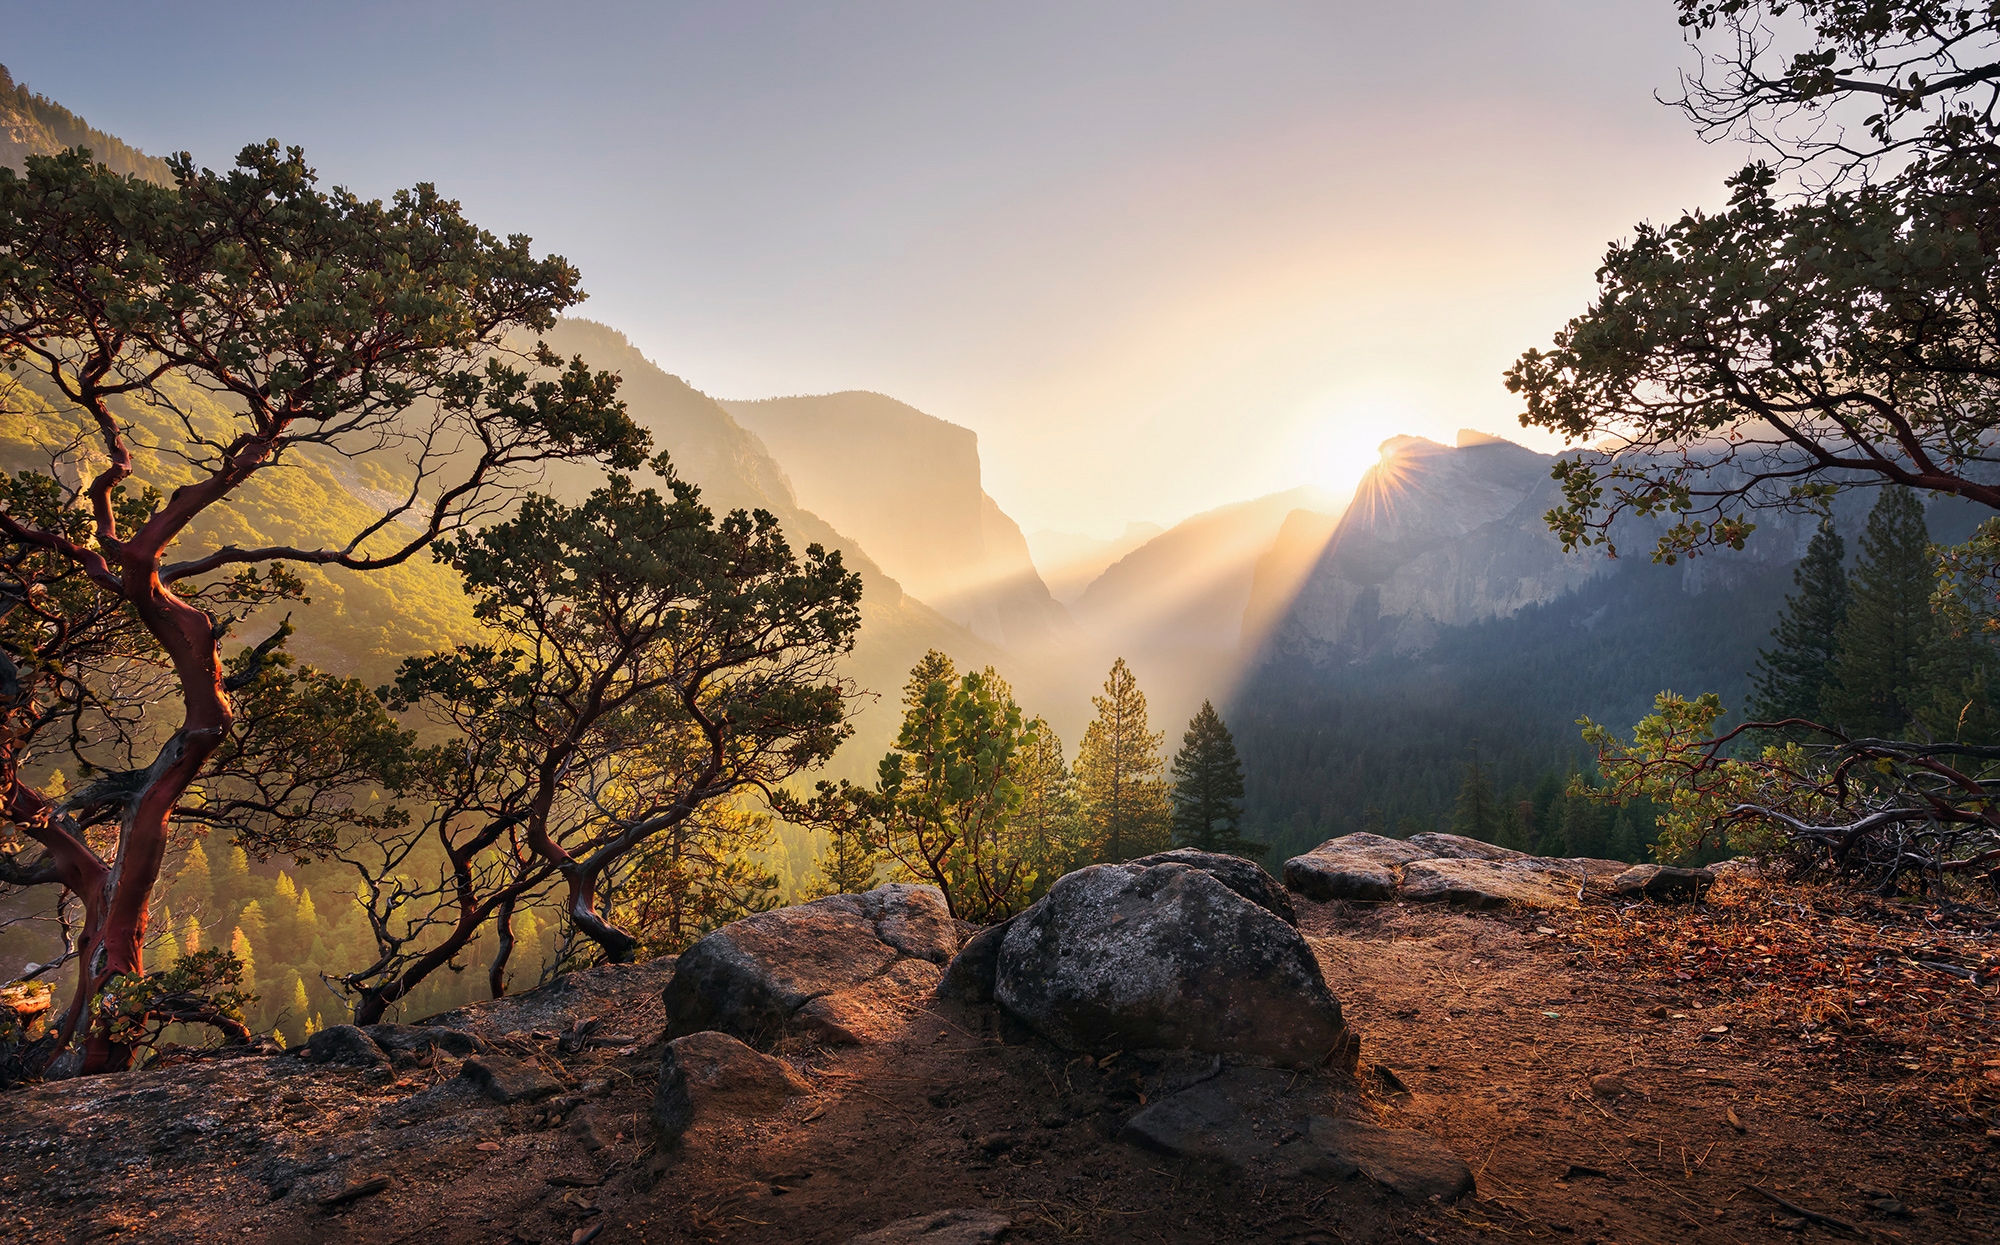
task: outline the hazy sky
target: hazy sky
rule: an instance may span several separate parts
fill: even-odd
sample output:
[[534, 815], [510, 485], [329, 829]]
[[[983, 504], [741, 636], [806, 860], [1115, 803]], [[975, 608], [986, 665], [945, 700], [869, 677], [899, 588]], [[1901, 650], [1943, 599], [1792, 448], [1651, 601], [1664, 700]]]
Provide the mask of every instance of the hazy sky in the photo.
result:
[[582, 312], [622, 329], [659, 364], [720, 398], [878, 389], [980, 433], [989, 491], [1025, 526], [1108, 532], [1295, 485], [1351, 483], [1389, 434], [1449, 436], [1463, 425], [1523, 438], [1499, 372], [1585, 304], [1602, 246], [1638, 221], [1720, 201], [1719, 180], [1744, 151], [1702, 146], [1678, 115], [1652, 101], [1690, 60], [1667, 0], [1400, 0], [1396, 3], [759, 4], [571, 3], [9, 3], [0, 58], [20, 80], [151, 153], [185, 149], [218, 168], [244, 143], [272, 136], [304, 146], [325, 179], [373, 196], [429, 179], [495, 232], [525, 232], [579, 264], [592, 297]]

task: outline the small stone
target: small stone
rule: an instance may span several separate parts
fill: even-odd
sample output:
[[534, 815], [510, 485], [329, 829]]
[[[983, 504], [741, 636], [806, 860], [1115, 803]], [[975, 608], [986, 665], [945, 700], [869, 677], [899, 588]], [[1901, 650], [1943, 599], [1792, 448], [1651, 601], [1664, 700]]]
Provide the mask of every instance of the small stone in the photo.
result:
[[1667, 1019], [1670, 1015], [1670, 1009], [1664, 1005], [1658, 1005], [1651, 1009], [1648, 1013], [1651, 1017], [1658, 1019]]
[[1882, 1198], [1869, 1202], [1870, 1207], [1877, 1212], [1887, 1217], [1905, 1218], [1910, 1217], [1911, 1212], [1905, 1204], [1894, 1198]]
[[1629, 1092], [1626, 1082], [1619, 1075], [1607, 1073], [1592, 1077], [1590, 1083], [1593, 1094], [1599, 1097], [1614, 1099], [1622, 1096]]

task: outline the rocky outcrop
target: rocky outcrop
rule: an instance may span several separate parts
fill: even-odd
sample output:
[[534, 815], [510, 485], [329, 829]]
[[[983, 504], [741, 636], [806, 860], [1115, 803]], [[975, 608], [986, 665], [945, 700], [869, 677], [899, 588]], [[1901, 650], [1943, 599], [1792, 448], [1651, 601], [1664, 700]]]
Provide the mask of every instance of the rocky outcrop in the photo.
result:
[[1183, 851], [1118, 865], [1097, 865], [1066, 875], [1006, 930], [996, 949], [992, 997], [1006, 1011], [1061, 1048], [1088, 1051], [1122, 1048], [1181, 1049], [1246, 1056], [1292, 1066], [1309, 1066], [1325, 1061], [1348, 1041], [1340, 1010], [1310, 948], [1288, 918], [1290, 908], [1261, 870], [1237, 859]]
[[756, 1051], [726, 1034], [711, 1031], [691, 1034], [666, 1044], [652, 1110], [656, 1133], [663, 1144], [674, 1144], [699, 1117], [710, 1114], [743, 1117], [765, 1116], [781, 1110], [789, 1101], [812, 1092], [809, 1085], [783, 1061]]
[[960, 943], [960, 928], [935, 887], [887, 884], [860, 895], [839, 895], [738, 920], [704, 937], [680, 957], [663, 994], [670, 1037], [712, 1029], [761, 1043], [788, 1032], [802, 1032], [834, 1046], [868, 1041], [888, 1030], [900, 1001], [933, 988]]
[[1543, 909], [1574, 906], [1591, 887], [1603, 888], [1633, 867], [1623, 862], [1585, 858], [1543, 858], [1454, 834], [1420, 834], [1400, 841], [1364, 832], [1337, 837], [1285, 863], [1284, 882], [1291, 891], [1314, 901], [1433, 901], [1473, 908], [1492, 908], [1513, 905]]

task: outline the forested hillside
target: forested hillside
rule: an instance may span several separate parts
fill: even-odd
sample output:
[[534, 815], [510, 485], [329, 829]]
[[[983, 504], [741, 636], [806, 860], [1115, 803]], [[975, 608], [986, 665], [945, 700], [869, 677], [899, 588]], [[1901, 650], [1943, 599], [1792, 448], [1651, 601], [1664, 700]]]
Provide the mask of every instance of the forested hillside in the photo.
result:
[[121, 175], [132, 175], [163, 184], [172, 180], [165, 160], [144, 154], [118, 138], [93, 127], [57, 102], [30, 90], [26, 84], [17, 84], [7, 67], [0, 64], [0, 166], [20, 170], [28, 155], [45, 155], [76, 146], [89, 148], [95, 157]]

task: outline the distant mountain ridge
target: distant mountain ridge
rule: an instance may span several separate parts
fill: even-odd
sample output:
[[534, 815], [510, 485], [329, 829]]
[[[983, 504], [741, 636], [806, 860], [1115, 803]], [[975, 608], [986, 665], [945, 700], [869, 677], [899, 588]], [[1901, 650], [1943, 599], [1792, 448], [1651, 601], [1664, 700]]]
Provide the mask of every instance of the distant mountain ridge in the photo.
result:
[[912, 595], [986, 641], [1022, 653], [1043, 652], [1068, 642], [1073, 630], [1067, 610], [1051, 596], [1036, 569], [1019, 527], [983, 489], [977, 434], [879, 393], [850, 391], [825, 395], [722, 401], [717, 404], [759, 439], [784, 471], [800, 502], [852, 536]]

